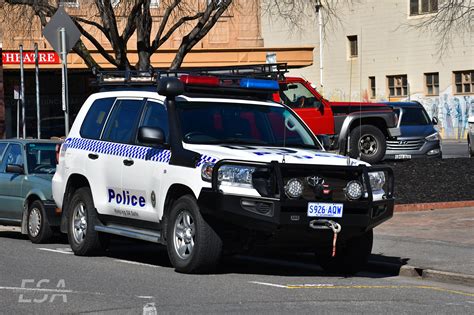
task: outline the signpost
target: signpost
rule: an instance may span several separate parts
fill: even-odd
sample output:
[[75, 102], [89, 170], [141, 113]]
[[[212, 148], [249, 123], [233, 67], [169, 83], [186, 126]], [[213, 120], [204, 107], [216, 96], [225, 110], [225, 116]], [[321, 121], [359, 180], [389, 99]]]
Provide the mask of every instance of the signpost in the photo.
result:
[[[25, 123], [26, 109], [25, 99], [24, 84], [24, 71], [23, 58], [20, 58], [20, 95], [22, 110], [21, 124], [22, 126], [22, 136], [25, 140], [26, 138], [26, 127]], [[20, 54], [22, 57], [23, 53], [23, 47], [21, 44], [19, 48], [20, 50]]]
[[66, 137], [69, 132], [69, 117], [68, 94], [67, 69], [67, 54], [72, 49], [79, 39], [81, 35], [80, 31], [66, 12], [63, 7], [60, 6], [43, 30], [43, 35], [48, 41], [56, 52], [60, 55], [62, 62], [62, 107], [65, 117], [65, 129]]

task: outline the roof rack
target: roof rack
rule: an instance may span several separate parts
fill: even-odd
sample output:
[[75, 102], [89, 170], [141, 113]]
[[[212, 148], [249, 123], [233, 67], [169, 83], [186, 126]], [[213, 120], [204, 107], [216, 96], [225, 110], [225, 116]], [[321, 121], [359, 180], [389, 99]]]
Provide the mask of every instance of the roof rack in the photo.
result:
[[276, 63], [274, 64], [262, 64], [220, 67], [214, 67], [174, 70], [160, 70], [144, 71], [128, 70], [122, 71], [118, 70], [108, 71], [92, 71], [96, 76], [96, 80], [92, 83], [99, 86], [141, 86], [139, 85], [152, 86], [156, 85], [161, 77], [180, 77], [184, 75], [193, 75], [200, 76], [209, 75], [216, 76], [223, 80], [234, 80], [246, 77], [271, 80], [281, 80], [288, 71], [286, 63]]

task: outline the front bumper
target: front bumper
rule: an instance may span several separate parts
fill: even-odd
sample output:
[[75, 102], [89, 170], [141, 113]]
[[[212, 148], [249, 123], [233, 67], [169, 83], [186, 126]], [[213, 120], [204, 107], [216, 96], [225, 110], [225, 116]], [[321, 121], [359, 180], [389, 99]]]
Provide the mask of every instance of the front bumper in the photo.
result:
[[[411, 143], [416, 140], [408, 140], [399, 139], [391, 142], [397, 142], [400, 144], [392, 144], [388, 140], [387, 147], [384, 159], [400, 159], [423, 158], [438, 158], [442, 156], [442, 152], [440, 142], [439, 140], [435, 141], [428, 141], [424, 139], [420, 139], [416, 141], [422, 142], [421, 146], [415, 146]], [[406, 144], [403, 144], [405, 140]]]
[[[310, 228], [310, 221], [322, 218], [308, 217], [307, 212], [309, 202], [330, 202], [343, 204], [343, 216], [339, 218], [329, 218], [342, 226], [341, 236], [348, 238], [371, 229], [392, 217], [394, 205], [393, 190], [393, 172], [389, 167], [343, 166], [281, 164], [273, 161], [270, 166], [278, 182], [275, 196], [255, 197], [222, 193], [218, 188], [217, 177], [217, 169], [224, 164], [243, 164], [240, 162], [223, 160], [217, 163], [214, 168], [212, 188], [202, 190], [198, 201], [201, 211], [204, 215], [220, 222], [226, 222], [239, 229], [263, 232], [273, 234], [284, 234], [286, 239], [289, 237], [302, 238], [309, 233], [314, 236], [327, 234], [327, 232]], [[295, 199], [288, 198], [284, 192], [285, 173], [289, 173], [297, 177], [299, 173], [312, 174], [327, 178], [329, 184], [334, 186], [333, 198], [319, 198], [315, 197]], [[355, 201], [341, 199], [340, 183], [346, 183], [355, 176], [368, 183], [368, 171], [383, 171], [386, 175], [386, 181], [385, 194], [383, 200], [374, 200], [370, 186], [367, 189], [367, 194], [365, 198]], [[311, 243], [315, 240], [305, 238], [304, 241]], [[345, 179], [341, 174], [348, 174], [349, 180]], [[329, 178], [327, 174], [334, 174], [335, 178]]]

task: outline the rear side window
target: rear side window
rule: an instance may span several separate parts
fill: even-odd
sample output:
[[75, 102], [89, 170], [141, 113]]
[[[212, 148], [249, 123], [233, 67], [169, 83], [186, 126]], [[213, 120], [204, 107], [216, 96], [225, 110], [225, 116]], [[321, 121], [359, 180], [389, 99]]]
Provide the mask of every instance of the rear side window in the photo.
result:
[[91, 106], [85, 118], [81, 127], [80, 134], [83, 138], [95, 139], [99, 139], [102, 130], [109, 112], [116, 98], [103, 98], [95, 101]]
[[130, 143], [135, 132], [135, 130], [139, 120], [143, 104], [143, 100], [118, 100], [110, 117], [107, 123], [105, 131], [102, 139], [113, 142], [126, 143]]

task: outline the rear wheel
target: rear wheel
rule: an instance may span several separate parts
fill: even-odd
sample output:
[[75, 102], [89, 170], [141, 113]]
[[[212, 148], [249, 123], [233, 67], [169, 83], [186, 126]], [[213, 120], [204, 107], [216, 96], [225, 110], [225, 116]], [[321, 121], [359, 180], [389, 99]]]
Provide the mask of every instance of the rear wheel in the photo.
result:
[[71, 200], [71, 204], [68, 216], [68, 235], [69, 243], [73, 252], [77, 255], [82, 256], [90, 255], [98, 253], [105, 249], [107, 245], [108, 235], [103, 235], [94, 230], [94, 224], [96, 221], [96, 212], [93, 201], [91, 192], [89, 187], [81, 187], [75, 191]]
[[372, 229], [361, 235], [349, 240], [343, 245], [337, 247], [336, 253], [336, 257], [331, 257], [331, 252], [329, 248], [323, 250], [317, 253], [317, 257], [318, 263], [322, 266], [324, 270], [335, 273], [347, 275], [351, 275], [361, 270], [366, 266], [368, 258], [372, 250], [373, 238], [373, 231]]
[[187, 195], [178, 199], [173, 205], [169, 217], [167, 233], [167, 248], [169, 257], [172, 264], [178, 272], [191, 273], [200, 273], [213, 270], [217, 265], [222, 253], [222, 241], [218, 235], [204, 219], [199, 211], [199, 207], [194, 197]]
[[361, 159], [369, 163], [376, 163], [382, 160], [385, 154], [386, 148], [386, 140], [384, 135], [379, 128], [371, 125], [361, 125], [353, 129], [350, 134], [350, 147], [349, 156], [353, 158], [359, 158], [359, 154]]
[[46, 242], [52, 238], [53, 232], [50, 227], [46, 217], [46, 214], [43, 203], [39, 200], [36, 200], [30, 204], [28, 209], [27, 224], [27, 233], [30, 240], [34, 243], [42, 243]]

